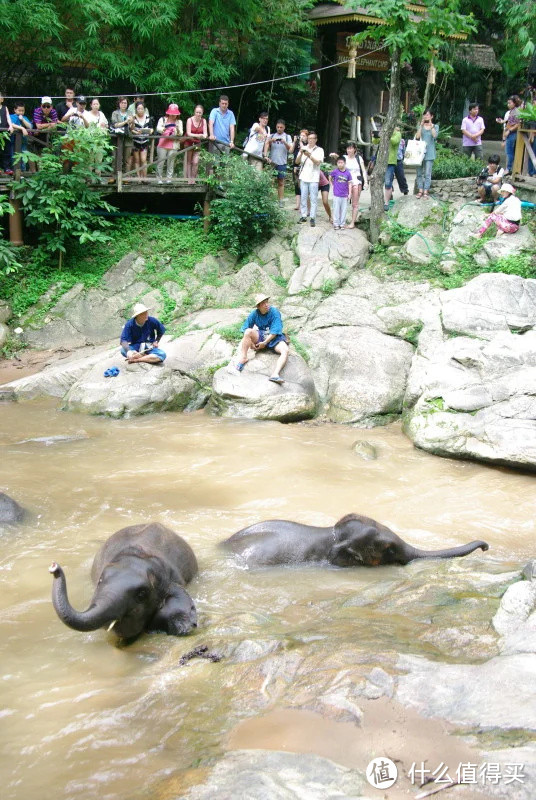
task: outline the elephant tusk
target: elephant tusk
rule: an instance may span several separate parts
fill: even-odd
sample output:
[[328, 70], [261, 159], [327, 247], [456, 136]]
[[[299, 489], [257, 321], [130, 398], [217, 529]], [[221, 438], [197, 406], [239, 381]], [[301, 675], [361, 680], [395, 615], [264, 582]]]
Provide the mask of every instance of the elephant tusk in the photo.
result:
[[116, 620], [112, 621], [108, 628], [107, 627], [107, 632], [110, 632], [114, 627], [118, 621], [117, 618]]

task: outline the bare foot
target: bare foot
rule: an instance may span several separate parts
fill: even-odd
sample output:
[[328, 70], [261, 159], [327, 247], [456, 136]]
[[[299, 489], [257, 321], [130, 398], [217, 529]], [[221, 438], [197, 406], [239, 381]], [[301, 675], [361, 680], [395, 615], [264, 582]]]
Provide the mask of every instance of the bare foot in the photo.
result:
[[354, 229], [355, 227], [356, 226], [352, 223], [345, 226], [348, 229]]
[[503, 235], [505, 233], [504, 231], [499, 229], [500, 230], [498, 230], [496, 235], [499, 236]]

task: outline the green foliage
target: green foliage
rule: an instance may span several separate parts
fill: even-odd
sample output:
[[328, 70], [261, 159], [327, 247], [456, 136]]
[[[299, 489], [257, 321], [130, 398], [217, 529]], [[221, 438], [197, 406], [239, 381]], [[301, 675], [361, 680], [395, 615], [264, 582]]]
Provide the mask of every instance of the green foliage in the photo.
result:
[[9, 243], [3, 239], [0, 239], [0, 277], [13, 275], [18, 272], [21, 267], [17, 250]]
[[241, 329], [242, 323], [235, 323], [237, 324], [216, 328], [215, 332], [219, 334], [224, 340], [233, 344], [238, 344], [241, 340], [243, 336], [243, 333]]
[[308, 364], [310, 360], [310, 355], [308, 351], [295, 335], [290, 336], [291, 341], [291, 345], [294, 349], [302, 358]]
[[230, 156], [221, 159], [218, 164], [216, 173], [207, 179], [213, 185], [222, 186], [226, 196], [213, 200], [211, 206], [211, 222], [215, 232], [223, 247], [239, 257], [251, 251], [253, 247], [266, 241], [283, 222], [284, 218], [273, 190], [273, 177], [271, 169], [260, 171], [251, 166], [244, 160], [235, 156]]
[[337, 283], [334, 280], [328, 279], [324, 281], [324, 282], [320, 288], [320, 290], [325, 297], [331, 296], [336, 291], [338, 287]]
[[524, 108], [518, 110], [518, 114], [520, 118], [524, 121], [532, 122], [536, 122], [536, 103], [527, 102]]
[[512, 275], [517, 275], [523, 278], [536, 279], [536, 258], [533, 253], [525, 252], [521, 252], [500, 258], [495, 261], [488, 267], [486, 271], [491, 272], [500, 272]]
[[484, 162], [478, 159], [473, 160], [464, 154], [449, 149], [444, 147], [438, 146], [437, 155], [433, 165], [432, 179], [439, 180], [477, 176], [485, 166]]
[[391, 240], [394, 244], [405, 244], [414, 233], [414, 231], [402, 225], [393, 219], [389, 219], [389, 221], [384, 225], [384, 229], [389, 233]]
[[[509, 0], [495, 0], [494, 11], [499, 13], [504, 21], [506, 29], [506, 38], [512, 40], [510, 58], [517, 59], [519, 69], [520, 54], [525, 61], [534, 53], [536, 42], [536, 17], [533, 0], [517, 0], [513, 2]], [[528, 66], [524, 64], [524, 69]]]
[[39, 233], [39, 244], [50, 257], [59, 257], [60, 268], [69, 243], [75, 240], [83, 244], [109, 241], [104, 229], [110, 226], [111, 222], [93, 214], [96, 209], [109, 211], [114, 210], [89, 184], [88, 177], [95, 177], [97, 168], [107, 167], [111, 157], [111, 147], [107, 133], [93, 126], [71, 131], [59, 141], [54, 138], [50, 147], [45, 148], [40, 156], [32, 157], [38, 161], [39, 168], [37, 172], [26, 176], [14, 185], [15, 195], [21, 199], [27, 224], [36, 228]]
[[20, 337], [12, 334], [9, 334], [1, 348], [0, 346], [0, 358], [11, 359], [18, 353], [27, 347], [26, 343], [22, 341]]

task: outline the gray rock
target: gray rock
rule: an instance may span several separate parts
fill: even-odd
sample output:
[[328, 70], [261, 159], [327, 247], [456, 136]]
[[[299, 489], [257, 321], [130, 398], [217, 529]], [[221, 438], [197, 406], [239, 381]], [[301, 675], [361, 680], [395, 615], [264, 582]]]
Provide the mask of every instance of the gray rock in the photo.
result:
[[521, 336], [505, 333], [496, 334], [490, 342], [460, 337], [446, 341], [427, 359], [415, 359], [412, 365], [405, 402], [408, 406], [418, 396], [414, 406], [407, 414], [404, 424], [405, 431], [417, 446], [439, 455], [470, 458], [521, 468], [536, 468], [536, 333], [532, 331]]
[[300, 356], [292, 352], [282, 374], [285, 381], [284, 385], [278, 385], [267, 380], [274, 370], [276, 355], [259, 351], [240, 374], [235, 367], [235, 359], [227, 366], [214, 373], [213, 392], [209, 407], [215, 414], [227, 417], [239, 417], [251, 419], [273, 419], [287, 422], [310, 418], [315, 414], [317, 403], [315, 388], [310, 369]]
[[[198, 387], [196, 381], [165, 365], [137, 364], [127, 364], [120, 356], [116, 355], [104, 362], [100, 362], [74, 384], [64, 398], [63, 407], [68, 410], [83, 411], [91, 414], [115, 417], [131, 416], [166, 410], [181, 411], [192, 401]], [[105, 378], [103, 372], [110, 367], [119, 365], [120, 372], [117, 377]]]
[[191, 789], [178, 800], [234, 800], [366, 800], [364, 776], [356, 770], [351, 770], [317, 755], [257, 750], [239, 750], [226, 754], [216, 765], [204, 783]]
[[222, 309], [204, 309], [185, 316], [181, 321], [187, 324], [190, 330], [200, 329], [201, 330], [232, 326], [243, 322], [252, 309], [243, 307], [242, 308]]
[[441, 206], [438, 201], [432, 198], [426, 200], [418, 199], [413, 195], [408, 195], [397, 200], [390, 213], [397, 221], [401, 225], [412, 230], [417, 230], [421, 228], [425, 220], [435, 216], [439, 217], [441, 213]]
[[448, 239], [448, 244], [454, 247], [464, 247], [473, 240], [468, 235], [477, 231], [488, 214], [489, 210], [475, 203], [465, 203], [456, 214], [453, 219]]
[[536, 583], [532, 581], [522, 580], [510, 586], [501, 599], [500, 605], [492, 621], [493, 626], [498, 633], [504, 636], [514, 633], [527, 621], [530, 615], [536, 609]]
[[279, 269], [281, 276], [287, 280], [289, 280], [294, 272], [297, 266], [295, 262], [295, 255], [293, 250], [289, 248], [282, 253], [279, 258]]
[[449, 290], [441, 295], [442, 318], [445, 330], [459, 334], [479, 335], [483, 337], [492, 335], [498, 331], [507, 330], [521, 331], [529, 329], [536, 325], [536, 280], [498, 273], [486, 273], [478, 276], [461, 288]]
[[256, 249], [255, 252], [261, 264], [265, 264], [276, 259], [288, 249], [288, 244], [283, 241], [277, 236], [270, 239], [267, 243]]
[[0, 322], [0, 347], [4, 347], [2, 346], [6, 343], [9, 333], [9, 328], [4, 323]]
[[[501, 800], [534, 800], [534, 787], [536, 783], [536, 743], [527, 742], [524, 746], [507, 748], [488, 751], [483, 754], [483, 762], [489, 764], [498, 764], [501, 780], [496, 783], [490, 781], [486, 782], [486, 795], [491, 798], [497, 798]], [[516, 779], [512, 778], [516, 772], [519, 777]]]
[[5, 300], [0, 300], [0, 323], [4, 324], [8, 322], [12, 317], [12, 311], [10, 306]]
[[212, 384], [212, 377], [216, 369], [228, 364], [233, 352], [233, 346], [218, 334], [206, 329], [190, 332], [166, 344], [167, 358], [165, 364], [168, 368], [192, 378], [198, 382], [210, 385]]
[[130, 285], [138, 281], [140, 273], [145, 269], [145, 261], [142, 257], [132, 251], [124, 257], [111, 269], [104, 276], [103, 283], [108, 291], [114, 293], [119, 293], [124, 291]]
[[289, 295], [296, 294], [309, 288], [320, 289], [328, 283], [337, 286], [341, 284], [344, 268], [357, 269], [365, 265], [369, 251], [368, 240], [364, 232], [358, 229], [338, 231], [320, 226], [313, 228], [304, 225], [299, 231], [297, 249], [300, 265], [294, 272], [290, 280], [288, 288]]
[[527, 562], [522, 571], [523, 576], [525, 580], [532, 581], [536, 580], [536, 559], [532, 559], [531, 561]]
[[238, 272], [230, 277], [222, 286], [218, 287], [212, 292], [213, 304], [217, 307], [224, 307], [234, 305], [238, 302], [242, 304], [254, 303], [254, 295], [259, 292], [267, 293], [274, 301], [281, 295], [281, 289], [259, 264], [251, 262], [242, 267]]
[[352, 444], [352, 450], [361, 458], [365, 461], [377, 460], [377, 451], [374, 445], [366, 441], [358, 440]]
[[414, 708], [425, 717], [439, 717], [459, 725], [475, 726], [492, 729], [506, 729], [519, 728], [536, 731], [536, 695], [533, 689], [536, 676], [536, 660], [532, 655], [521, 654], [508, 656], [497, 656], [482, 664], [443, 664], [429, 661], [422, 657], [406, 655], [399, 657], [398, 667], [408, 673], [399, 677], [395, 698], [404, 704]]
[[429, 264], [435, 258], [441, 255], [444, 249], [444, 234], [442, 228], [438, 225], [433, 225], [425, 228], [415, 234], [407, 241], [404, 249], [407, 257], [410, 262], [416, 264]]
[[306, 347], [310, 355], [309, 365], [313, 373], [318, 392], [325, 405], [325, 412], [329, 419], [336, 422], [370, 424], [384, 420], [386, 416], [400, 413], [413, 352], [412, 346], [406, 342], [391, 336], [387, 336], [371, 328], [336, 327], [300, 334], [300, 339]]
[[536, 246], [536, 239], [527, 226], [521, 226], [517, 232], [513, 234], [498, 236], [489, 240], [486, 239], [483, 248], [490, 262], [498, 259], [525, 252], [533, 254]]

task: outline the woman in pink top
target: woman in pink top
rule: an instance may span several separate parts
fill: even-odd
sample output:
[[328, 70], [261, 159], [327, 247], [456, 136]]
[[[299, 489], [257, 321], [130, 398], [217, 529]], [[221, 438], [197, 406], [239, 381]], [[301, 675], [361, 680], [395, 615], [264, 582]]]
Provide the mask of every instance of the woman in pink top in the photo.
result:
[[[208, 137], [207, 121], [203, 117], [204, 109], [202, 105], [198, 104], [194, 110], [194, 115], [187, 120], [186, 127], [186, 134], [188, 138], [184, 142], [184, 148], [196, 145]], [[190, 184], [194, 184], [197, 177], [200, 151], [198, 147], [194, 149], [188, 150], [185, 154], [185, 176]]]
[[179, 108], [176, 104], [171, 103], [168, 108], [164, 117], [160, 118], [157, 125], [157, 133], [164, 134], [158, 141], [157, 148], [157, 164], [156, 168], [158, 183], [163, 183], [163, 169], [167, 161], [167, 183], [171, 183], [173, 176], [175, 162], [180, 146], [180, 138], [183, 134], [183, 130], [182, 121], [178, 119], [181, 113]]

